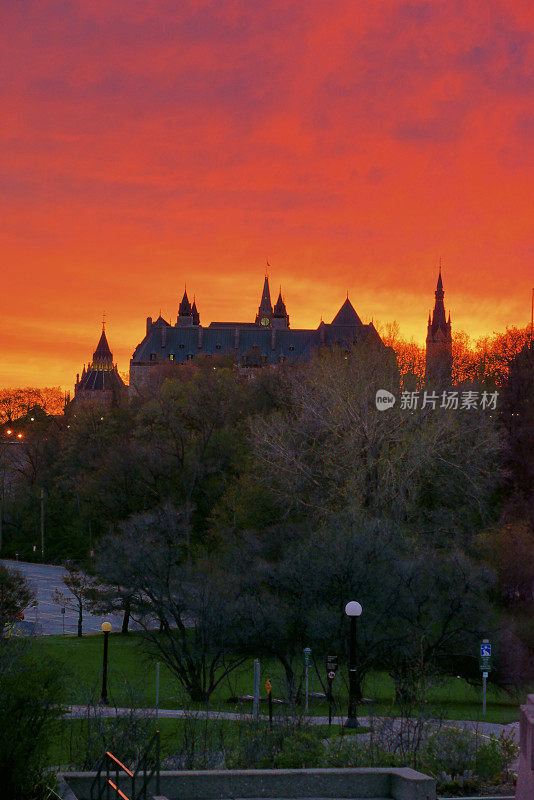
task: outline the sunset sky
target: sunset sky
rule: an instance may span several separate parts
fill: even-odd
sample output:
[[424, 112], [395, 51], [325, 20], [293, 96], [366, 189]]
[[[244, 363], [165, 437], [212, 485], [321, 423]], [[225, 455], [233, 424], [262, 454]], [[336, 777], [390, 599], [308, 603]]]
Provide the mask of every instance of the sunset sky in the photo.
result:
[[203, 325], [218, 319], [254, 321], [268, 259], [273, 290], [281, 283], [292, 327], [313, 327], [332, 318], [348, 293], [363, 321], [398, 321], [402, 334], [423, 341], [441, 256], [447, 304], [454, 327], [476, 336], [529, 321], [534, 252], [534, 6], [531, 0], [398, 2], [394, 0], [261, 0], [198, 0], [4, 0], [0, 7], [0, 50], [2, 93], [0, 168], [2, 274], [0, 348], [0, 386], [71, 385], [97, 344], [104, 310], [109, 341], [122, 372], [144, 334], [146, 317], [161, 314], [174, 323], [185, 282], [196, 299]]

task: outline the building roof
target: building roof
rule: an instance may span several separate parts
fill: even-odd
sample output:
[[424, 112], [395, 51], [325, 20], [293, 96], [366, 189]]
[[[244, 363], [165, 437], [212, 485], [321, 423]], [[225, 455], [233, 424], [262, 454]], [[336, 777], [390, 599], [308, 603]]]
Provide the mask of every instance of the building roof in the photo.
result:
[[108, 361], [113, 362], [113, 355], [108, 343], [105, 332], [104, 327], [96, 349], [93, 354], [93, 361]]
[[362, 323], [359, 317], [347, 296], [347, 297], [340, 309], [332, 321], [332, 325], [349, 325], [362, 326]]

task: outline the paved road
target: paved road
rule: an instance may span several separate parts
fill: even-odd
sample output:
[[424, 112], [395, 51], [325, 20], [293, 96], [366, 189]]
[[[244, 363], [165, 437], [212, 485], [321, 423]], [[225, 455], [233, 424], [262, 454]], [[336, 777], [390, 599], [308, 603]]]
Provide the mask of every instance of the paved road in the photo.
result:
[[[37, 597], [37, 606], [27, 611], [24, 623], [20, 627], [20, 633], [28, 635], [43, 634], [75, 634], [77, 630], [77, 612], [73, 609], [66, 608], [64, 616], [61, 612], [61, 606], [54, 602], [52, 598], [55, 589], [66, 590], [62, 580], [65, 570], [62, 566], [57, 566], [6, 560], [1, 560], [6, 566], [20, 570], [29, 581]], [[95, 616], [84, 612], [83, 633], [100, 632], [102, 622], [106, 620], [111, 622], [114, 630], [120, 629], [123, 618], [119, 615]], [[130, 627], [135, 630], [135, 623]]]

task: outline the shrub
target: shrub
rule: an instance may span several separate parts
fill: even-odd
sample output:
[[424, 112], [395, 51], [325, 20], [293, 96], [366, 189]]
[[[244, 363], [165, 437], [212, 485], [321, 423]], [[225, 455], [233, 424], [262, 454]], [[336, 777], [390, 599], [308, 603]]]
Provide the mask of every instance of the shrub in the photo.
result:
[[481, 780], [495, 781], [507, 772], [518, 754], [518, 747], [514, 740], [513, 734], [504, 732], [498, 737], [493, 735], [483, 736], [472, 730], [463, 730], [458, 728], [449, 727], [438, 730], [429, 737], [422, 750], [422, 769], [437, 778], [439, 789], [461, 794], [468, 790], [477, 790]]
[[294, 724], [277, 722], [271, 730], [263, 723], [245, 722], [239, 725], [237, 742], [226, 751], [226, 766], [230, 769], [249, 769], [303, 767], [314, 767], [321, 766], [324, 760], [325, 748], [317, 733], [311, 729], [301, 728]]
[[380, 744], [362, 740], [357, 736], [345, 737], [338, 742], [331, 743], [326, 754], [326, 766], [334, 768], [375, 767], [404, 766], [403, 762], [393, 753]]
[[502, 732], [499, 737], [491, 735], [480, 743], [476, 754], [476, 772], [482, 778], [493, 780], [508, 772], [513, 762], [518, 757], [519, 749], [511, 732]]
[[444, 727], [429, 736], [422, 750], [422, 760], [423, 768], [434, 776], [444, 774], [454, 777], [470, 772], [474, 772], [476, 765], [476, 737], [473, 731], [452, 727]]
[[315, 734], [308, 730], [296, 730], [289, 735], [284, 737], [281, 743], [281, 750], [274, 755], [273, 763], [276, 768], [306, 768], [319, 767], [323, 765], [325, 753], [325, 748], [324, 744]]
[[24, 643], [19, 640], [3, 640], [0, 649], [0, 782], [3, 797], [13, 800], [44, 800], [49, 794], [48, 788], [52, 779], [46, 769], [48, 749], [62, 711], [57, 705], [62, 693], [62, 675], [60, 667], [53, 661], [41, 657], [37, 659], [30, 656]]

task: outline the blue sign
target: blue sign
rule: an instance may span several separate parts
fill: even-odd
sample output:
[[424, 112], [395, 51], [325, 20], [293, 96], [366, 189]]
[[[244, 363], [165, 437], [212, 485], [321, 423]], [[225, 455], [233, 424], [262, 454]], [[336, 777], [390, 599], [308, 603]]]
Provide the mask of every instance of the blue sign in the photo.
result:
[[480, 657], [483, 658], [487, 658], [491, 657], [491, 644], [489, 643], [482, 643], [480, 646]]

